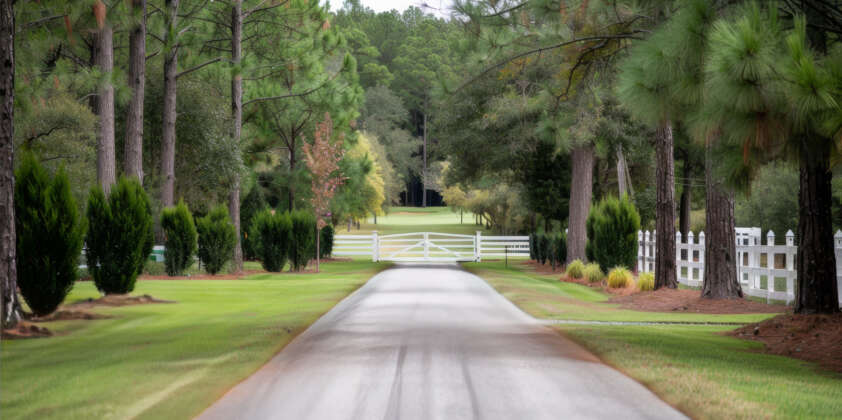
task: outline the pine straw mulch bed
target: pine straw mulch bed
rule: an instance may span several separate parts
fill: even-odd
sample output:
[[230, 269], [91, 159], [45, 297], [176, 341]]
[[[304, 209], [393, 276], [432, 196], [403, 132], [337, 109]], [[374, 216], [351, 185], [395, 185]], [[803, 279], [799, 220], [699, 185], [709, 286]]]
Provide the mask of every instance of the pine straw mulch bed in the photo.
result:
[[38, 317], [28, 313], [24, 313], [24, 317], [15, 328], [2, 330], [2, 339], [19, 339], [49, 337], [55, 335], [47, 328], [36, 324], [43, 322], [74, 320], [87, 320], [108, 319], [112, 316], [91, 312], [89, 311], [96, 307], [117, 307], [147, 304], [170, 303], [177, 303], [173, 301], [157, 299], [149, 295], [131, 296], [127, 295], [107, 295], [97, 299], [91, 298], [65, 305], [61, 305], [57, 310], [50, 314]]
[[788, 308], [783, 305], [772, 305], [745, 299], [704, 299], [700, 297], [700, 291], [685, 289], [668, 289], [664, 288], [655, 291], [639, 292], [613, 297], [608, 302], [620, 304], [621, 308], [649, 312], [680, 312], [710, 314], [740, 314], [763, 313], [784, 313]]
[[804, 315], [787, 313], [755, 324], [750, 324], [726, 333], [734, 337], [761, 342], [765, 344], [764, 353], [785, 356], [816, 363], [824, 368], [835, 372], [842, 373], [842, 314], [826, 315]]

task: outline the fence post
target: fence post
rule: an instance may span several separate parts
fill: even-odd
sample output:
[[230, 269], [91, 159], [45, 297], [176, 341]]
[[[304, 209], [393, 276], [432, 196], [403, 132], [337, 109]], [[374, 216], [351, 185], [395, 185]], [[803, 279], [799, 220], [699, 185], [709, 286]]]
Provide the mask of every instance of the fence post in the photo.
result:
[[378, 262], [379, 260], [379, 238], [378, 233], [376, 230], [372, 232], [372, 261], [374, 262]]
[[475, 261], [477, 262], [481, 262], [481, 253], [482, 235], [481, 231], [476, 231], [475, 242]]
[[[680, 231], [676, 231], [675, 235], [676, 257], [676, 278], [681, 284], [681, 272], [682, 264], [681, 251], [684, 246], [682, 243], [682, 235]], [[689, 268], [688, 270], [688, 278], [690, 277]], [[685, 283], [689, 281], [686, 278]]]
[[837, 264], [837, 278], [838, 300], [842, 306], [842, 270], [840, 270], [840, 262], [842, 262], [842, 231], [838, 230], [834, 236], [836, 264]]
[[423, 239], [424, 237], [424, 259], [427, 260], [429, 259], [429, 234], [428, 232], [424, 232]]
[[642, 259], [645, 258], [643, 250], [644, 244], [642, 243], [643, 239], [643, 234], [641, 230], [638, 230], [637, 235], [638, 250], [637, 255], [637, 273], [641, 273], [644, 272], [642, 264]]
[[699, 250], [699, 279], [703, 286], [704, 279], [705, 267], [705, 252], [706, 248], [704, 231], [700, 231], [698, 238]]

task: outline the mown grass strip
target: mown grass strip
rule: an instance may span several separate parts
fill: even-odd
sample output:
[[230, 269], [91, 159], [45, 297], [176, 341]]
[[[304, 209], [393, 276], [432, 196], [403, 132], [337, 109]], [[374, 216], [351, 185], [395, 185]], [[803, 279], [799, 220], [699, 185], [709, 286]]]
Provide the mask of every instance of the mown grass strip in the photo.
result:
[[[239, 280], [159, 280], [139, 281], [135, 293], [178, 302], [173, 304], [158, 304], [96, 309], [114, 318], [92, 321], [62, 321], [45, 324], [58, 335], [50, 338], [10, 341], [0, 343], [0, 379], [3, 385], [0, 401], [3, 419], [111, 419], [133, 417], [155, 419], [193, 417], [223, 394], [226, 390], [258, 369], [294, 337], [386, 265], [362, 261], [323, 264], [321, 274], [265, 274]], [[69, 302], [99, 297], [91, 282], [79, 282], [68, 298]]]

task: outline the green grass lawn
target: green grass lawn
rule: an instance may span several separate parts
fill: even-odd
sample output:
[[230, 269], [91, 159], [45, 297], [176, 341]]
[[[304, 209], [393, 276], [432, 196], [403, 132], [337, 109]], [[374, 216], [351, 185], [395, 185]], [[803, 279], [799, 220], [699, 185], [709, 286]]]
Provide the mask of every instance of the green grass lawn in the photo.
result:
[[[553, 327], [590, 350], [604, 361], [644, 384], [666, 401], [694, 418], [712, 419], [727, 418], [838, 418], [842, 412], [842, 375], [822, 371], [816, 365], [786, 357], [761, 354], [762, 344], [726, 336], [721, 334], [735, 327], [723, 326], [674, 325], [640, 326], [578, 325], [564, 324]], [[558, 275], [544, 275], [528, 272], [522, 266], [512, 265], [508, 269], [498, 262], [464, 265], [482, 277], [506, 297], [525, 311], [538, 318], [586, 320], [742, 322], [764, 318], [771, 315], [707, 315], [640, 312], [620, 309], [613, 305], [604, 303], [607, 297], [604, 293], [581, 285], [558, 282]]]
[[714, 315], [690, 313], [676, 313], [644, 312], [622, 309], [620, 305], [607, 303], [610, 296], [601, 291], [582, 285], [558, 281], [561, 271], [557, 274], [547, 275], [530, 272], [519, 262], [510, 263], [507, 269], [502, 262], [467, 263], [462, 266], [483, 278], [502, 294], [525, 311], [540, 319], [608, 321], [647, 322], [706, 322], [729, 323], [733, 322], [746, 323], [761, 321], [776, 314], [752, 314]]
[[[148, 294], [160, 299], [178, 301], [173, 304], [155, 304], [95, 310], [114, 318], [91, 321], [61, 321], [42, 324], [58, 335], [48, 338], [0, 342], [0, 403], [3, 419], [36, 419], [187, 418], [195, 416], [238, 382], [257, 370], [294, 337], [386, 265], [362, 261], [323, 264], [321, 274], [257, 274], [241, 280], [181, 280], [139, 281], [133, 294]], [[68, 298], [67, 303], [100, 296], [91, 282], [78, 282]]]
[[[421, 232], [425, 231], [432, 232], [474, 235], [477, 231], [481, 231], [485, 234], [491, 234], [485, 227], [474, 224], [474, 217], [472, 213], [464, 213], [460, 223], [460, 214], [447, 207], [429, 207], [425, 208], [413, 207], [392, 207], [387, 215], [377, 217], [377, 224], [373, 223], [375, 218], [371, 217], [361, 224], [360, 231], [353, 226], [349, 234], [369, 233], [375, 230], [381, 235], [402, 233]], [[348, 234], [347, 224], [340, 223], [336, 227], [336, 234]]]

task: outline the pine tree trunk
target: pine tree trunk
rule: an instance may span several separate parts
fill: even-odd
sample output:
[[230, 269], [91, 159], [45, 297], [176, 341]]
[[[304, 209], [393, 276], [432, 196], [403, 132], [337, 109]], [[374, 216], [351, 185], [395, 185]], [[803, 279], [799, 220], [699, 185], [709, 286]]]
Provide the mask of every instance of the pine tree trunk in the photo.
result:
[[317, 224], [316, 233], [316, 273], [320, 273], [320, 230]]
[[571, 194], [570, 192], [567, 243], [567, 264], [576, 259], [584, 261], [586, 259], [585, 248], [587, 240], [586, 227], [586, 221], [591, 207], [593, 180], [594, 151], [592, 145], [588, 144], [574, 148], [571, 153], [572, 167]]
[[[289, 152], [289, 166], [290, 180], [293, 180], [293, 175], [297, 165], [297, 157], [295, 151], [295, 132], [291, 135], [293, 135], [291, 142], [291, 146]], [[294, 209], [295, 191], [295, 187], [293, 182], [289, 182], [288, 189], [288, 209], [291, 213]]]
[[[165, 43], [169, 44], [170, 50], [166, 53], [164, 61], [164, 96], [161, 162], [161, 171], [163, 179], [163, 184], [161, 188], [161, 203], [163, 207], [170, 207], [174, 205], [174, 190], [175, 174], [174, 170], [175, 158], [177, 103], [177, 83], [176, 78], [178, 66], [178, 48], [174, 39], [165, 39]], [[179, 5], [179, 0], [167, 0], [168, 21], [167, 26], [169, 27], [168, 34], [174, 34], [177, 23], [177, 16]]]
[[140, 21], [131, 29], [129, 43], [129, 58], [128, 81], [129, 86], [132, 90], [132, 95], [128, 105], [128, 110], [126, 120], [126, 134], [124, 152], [124, 170], [127, 176], [136, 177], [142, 184], [143, 178], [142, 156], [143, 134], [143, 115], [145, 91], [146, 27], [146, 0], [132, 0], [133, 13], [138, 13]]
[[804, 314], [827, 313], [834, 313], [839, 311], [834, 243], [831, 216], [832, 193], [831, 186], [832, 175], [830, 171], [829, 157], [818, 143], [825, 144], [831, 140], [825, 139], [802, 138], [801, 143], [799, 207], [797, 270], [797, 282], [795, 302], [795, 312]]
[[670, 121], [664, 121], [658, 128], [656, 132], [656, 244], [655, 290], [664, 287], [677, 289], [676, 266], [675, 219], [674, 174], [673, 135]]
[[701, 297], [715, 299], [728, 299], [741, 298], [743, 295], [737, 275], [736, 258], [734, 200], [734, 193], [714, 177], [715, 164], [711, 152], [711, 146], [707, 146], [705, 165], [706, 191], [706, 217], [704, 261], [704, 273]]
[[618, 190], [619, 197], [623, 198], [622, 197], [628, 194], [627, 186], [628, 182], [626, 178], [626, 168], [625, 170], [626, 163], [624, 155], [621, 147], [622, 146], [618, 147], [616, 152], [617, 158], [617, 168]]
[[19, 304], [17, 297], [16, 242], [14, 207], [14, 143], [13, 139], [14, 121], [14, 21], [13, 0], [0, 0], [0, 92], [2, 96], [2, 108], [0, 108], [0, 326], [7, 328], [14, 327], [20, 319]]
[[680, 199], [679, 216], [679, 230], [682, 235], [682, 237], [685, 241], [690, 230], [691, 195], [690, 174], [689, 164], [685, 159], [684, 166], [684, 170], [683, 172], [684, 176], [682, 192]]
[[[238, 171], [232, 183], [232, 188], [229, 194], [229, 211], [232, 222], [235, 228], [236, 243], [234, 248], [233, 263], [234, 272], [240, 273], [243, 268], [243, 260], [241, 239], [240, 202], [240, 177]], [[242, 76], [239, 72], [233, 75], [231, 87], [232, 95], [233, 136], [232, 140], [239, 149], [242, 123], [242, 98], [243, 94], [242, 81]], [[232, 35], [232, 64], [236, 67], [240, 66], [242, 55], [242, 0], [234, 0], [232, 6], [232, 19], [231, 23]]]
[[427, 207], [427, 124], [426, 103], [425, 99], [425, 111], [423, 117], [423, 152], [422, 150], [423, 158], [422, 181], [422, 207]]
[[[112, 185], [116, 182], [114, 98], [114, 88], [110, 81], [105, 80], [99, 88], [96, 103], [96, 111], [99, 121], [97, 132], [97, 176], [98, 182], [107, 195]], [[113, 69], [113, 29], [106, 21], [102, 28], [97, 31], [94, 36], [94, 64], [103, 74], [110, 75]]]

